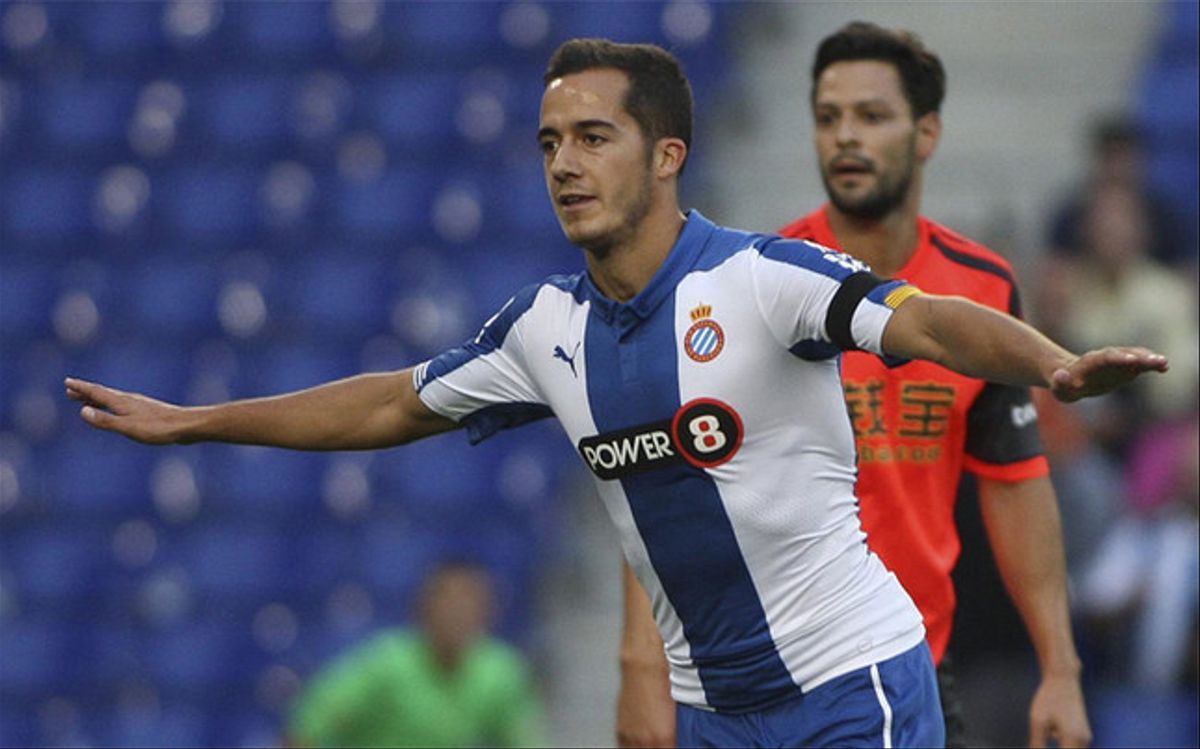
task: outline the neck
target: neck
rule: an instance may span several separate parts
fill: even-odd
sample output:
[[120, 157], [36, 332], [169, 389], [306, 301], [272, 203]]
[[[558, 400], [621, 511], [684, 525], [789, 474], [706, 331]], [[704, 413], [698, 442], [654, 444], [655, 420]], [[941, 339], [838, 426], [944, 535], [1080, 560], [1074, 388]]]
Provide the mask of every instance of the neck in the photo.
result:
[[657, 200], [638, 226], [625, 238], [597, 253], [584, 247], [588, 270], [594, 284], [606, 297], [626, 303], [644, 289], [665, 261], [681, 232], [686, 221], [673, 195], [670, 199]]
[[831, 228], [838, 242], [839, 249], [868, 264], [877, 276], [892, 277], [904, 267], [916, 252], [919, 239], [918, 220], [921, 189], [921, 179], [919, 171], [914, 177], [909, 190], [903, 202], [893, 210], [881, 218], [863, 218], [844, 213], [830, 202], [827, 213]]

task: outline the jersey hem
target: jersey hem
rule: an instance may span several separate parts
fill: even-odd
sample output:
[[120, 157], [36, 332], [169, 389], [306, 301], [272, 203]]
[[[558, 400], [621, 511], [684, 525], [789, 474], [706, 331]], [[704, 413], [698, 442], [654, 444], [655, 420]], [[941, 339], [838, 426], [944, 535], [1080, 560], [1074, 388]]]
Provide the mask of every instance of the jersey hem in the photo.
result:
[[803, 693], [807, 693], [838, 677], [900, 655], [925, 641], [926, 634], [924, 625], [919, 622], [913, 627], [903, 632], [890, 640], [880, 644], [803, 682], [800, 686]]

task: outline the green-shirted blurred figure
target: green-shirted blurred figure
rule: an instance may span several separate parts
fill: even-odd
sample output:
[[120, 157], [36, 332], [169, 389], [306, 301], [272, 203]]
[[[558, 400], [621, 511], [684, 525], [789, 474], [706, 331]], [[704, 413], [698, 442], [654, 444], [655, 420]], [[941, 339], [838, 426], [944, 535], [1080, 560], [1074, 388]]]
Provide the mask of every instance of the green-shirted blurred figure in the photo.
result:
[[289, 728], [289, 743], [302, 746], [376, 747], [525, 747], [542, 745], [542, 714], [527, 665], [519, 651], [487, 635], [492, 609], [492, 590], [487, 572], [476, 566], [458, 562], [438, 567], [420, 595], [419, 630], [395, 629], [378, 634], [339, 658], [313, 678], [296, 703]]

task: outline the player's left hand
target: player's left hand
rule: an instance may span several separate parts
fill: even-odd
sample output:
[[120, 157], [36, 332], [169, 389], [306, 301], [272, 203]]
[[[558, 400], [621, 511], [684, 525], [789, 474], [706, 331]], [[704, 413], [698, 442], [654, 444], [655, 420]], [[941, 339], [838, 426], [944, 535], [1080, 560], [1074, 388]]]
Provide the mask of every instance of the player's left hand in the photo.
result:
[[1079, 678], [1071, 676], [1049, 676], [1044, 677], [1035, 694], [1030, 707], [1030, 747], [1047, 747], [1052, 740], [1060, 747], [1089, 747], [1092, 737]]
[[1166, 357], [1142, 347], [1107, 347], [1102, 349], [1089, 351], [1053, 373], [1051, 391], [1058, 400], [1069, 403], [1086, 397], [1101, 395], [1127, 384], [1145, 372], [1167, 372], [1168, 362]]

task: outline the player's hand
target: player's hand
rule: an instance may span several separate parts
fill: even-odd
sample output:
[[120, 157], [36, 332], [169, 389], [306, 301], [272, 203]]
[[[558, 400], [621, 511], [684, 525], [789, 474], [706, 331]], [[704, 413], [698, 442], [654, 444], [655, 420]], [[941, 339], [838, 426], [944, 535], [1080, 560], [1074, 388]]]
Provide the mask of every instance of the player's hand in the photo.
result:
[[1092, 736], [1079, 679], [1071, 676], [1048, 676], [1043, 678], [1034, 696], [1030, 709], [1030, 747], [1047, 747], [1052, 740], [1060, 747], [1087, 747], [1091, 744]]
[[1053, 373], [1051, 391], [1058, 400], [1069, 403], [1086, 397], [1101, 395], [1127, 384], [1145, 372], [1167, 372], [1168, 362], [1166, 357], [1141, 347], [1108, 347], [1085, 353]]
[[83, 404], [80, 414], [85, 421], [96, 428], [116, 432], [139, 442], [158, 445], [175, 443], [181, 441], [183, 419], [186, 409], [138, 394], [124, 392], [98, 384], [67, 377], [65, 384], [68, 397]]
[[635, 747], [672, 748], [676, 746], [675, 703], [670, 695], [668, 679], [658, 669], [639, 669], [624, 667], [617, 705], [617, 743], [623, 749], [631, 749]]

